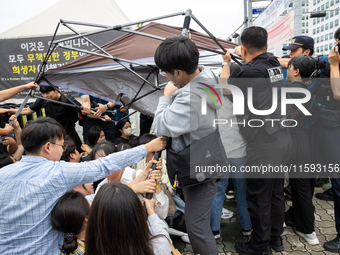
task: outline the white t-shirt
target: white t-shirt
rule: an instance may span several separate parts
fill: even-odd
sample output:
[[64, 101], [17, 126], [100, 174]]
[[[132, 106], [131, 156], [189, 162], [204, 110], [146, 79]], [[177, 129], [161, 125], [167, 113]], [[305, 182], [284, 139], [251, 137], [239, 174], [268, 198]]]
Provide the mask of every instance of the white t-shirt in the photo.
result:
[[[169, 208], [169, 199], [162, 190], [159, 194], [153, 193], [153, 199], [154, 197], [156, 203], [155, 206], [155, 212], [159, 217], [161, 219], [165, 219], [167, 216]], [[120, 181], [123, 184], [128, 185], [133, 179], [133, 173], [135, 170], [129, 167], [126, 167]], [[107, 183], [108, 183], [108, 179], [106, 177], [103, 181], [98, 184], [95, 194], [90, 195], [85, 197], [89, 202], [91, 205], [93, 201], [95, 196], [98, 192], [101, 186]], [[142, 202], [143, 197], [142, 194], [137, 194], [137, 195]], [[136, 177], [143, 171], [141, 170], [137, 170], [136, 173]]]

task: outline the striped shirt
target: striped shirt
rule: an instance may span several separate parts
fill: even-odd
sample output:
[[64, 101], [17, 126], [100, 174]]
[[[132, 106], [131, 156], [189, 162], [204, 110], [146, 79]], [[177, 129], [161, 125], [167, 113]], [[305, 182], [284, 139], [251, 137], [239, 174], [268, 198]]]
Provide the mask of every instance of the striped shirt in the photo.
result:
[[146, 150], [144, 146], [140, 146], [129, 150], [125, 150], [93, 161], [78, 163], [70, 163], [62, 161], [50, 161], [43, 157], [35, 156], [23, 156], [19, 162], [9, 165], [0, 169], [0, 255], [17, 254], [60, 254], [59, 246], [63, 241], [63, 234], [52, 229], [50, 222], [50, 213], [59, 198], [67, 192], [80, 185], [98, 180], [112, 173], [120, 170], [127, 166], [138, 162], [146, 156]]

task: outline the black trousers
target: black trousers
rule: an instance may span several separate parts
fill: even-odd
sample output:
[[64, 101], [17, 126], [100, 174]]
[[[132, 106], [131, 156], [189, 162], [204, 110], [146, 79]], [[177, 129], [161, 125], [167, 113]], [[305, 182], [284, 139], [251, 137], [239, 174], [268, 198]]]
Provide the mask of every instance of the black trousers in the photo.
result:
[[146, 133], [150, 133], [150, 131], [153, 121], [153, 117], [151, 117], [142, 113], [140, 115], [140, 136], [141, 136]]
[[[253, 248], [259, 251], [265, 250], [269, 245], [270, 240], [277, 240], [283, 232], [283, 226], [285, 211], [285, 203], [283, 187], [284, 183], [284, 173], [275, 173], [275, 175], [263, 175], [259, 173], [255, 178], [248, 178], [247, 194], [248, 210], [250, 214], [253, 230], [251, 237], [250, 243]], [[265, 165], [276, 166], [285, 165], [288, 161], [292, 145], [291, 137], [288, 130], [281, 130], [271, 135], [265, 133], [257, 135], [253, 141], [247, 143], [247, 166], [258, 166]], [[274, 178], [267, 178], [269, 177], [276, 177]]]
[[[290, 182], [292, 186], [292, 202], [293, 206], [291, 210], [291, 216], [295, 224], [295, 228], [299, 231], [306, 234], [311, 234], [314, 230], [314, 223], [315, 219], [314, 214], [314, 206], [312, 200], [313, 193], [312, 192], [313, 180], [314, 182], [313, 176], [308, 176], [308, 173], [301, 173], [300, 174], [298, 170], [297, 173], [290, 173]], [[310, 151], [309, 138], [307, 133], [300, 133], [296, 134], [292, 133], [293, 151], [290, 158], [289, 163], [290, 164], [297, 166], [308, 164], [311, 164]]]

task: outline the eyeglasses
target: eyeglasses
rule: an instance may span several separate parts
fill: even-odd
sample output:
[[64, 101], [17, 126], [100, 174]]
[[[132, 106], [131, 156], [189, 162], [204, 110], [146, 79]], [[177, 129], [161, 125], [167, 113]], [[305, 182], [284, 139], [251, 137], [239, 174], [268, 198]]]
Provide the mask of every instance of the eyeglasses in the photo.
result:
[[68, 148], [68, 145], [64, 144], [63, 145], [52, 142], [49, 143], [56, 145], [61, 146], [64, 151]]

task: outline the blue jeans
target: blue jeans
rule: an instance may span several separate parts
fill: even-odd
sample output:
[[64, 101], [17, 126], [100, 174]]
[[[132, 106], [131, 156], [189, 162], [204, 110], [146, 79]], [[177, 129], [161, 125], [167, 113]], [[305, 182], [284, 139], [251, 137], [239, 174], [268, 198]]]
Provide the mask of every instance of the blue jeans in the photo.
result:
[[173, 195], [173, 198], [175, 203], [176, 209], [184, 214], [185, 214], [185, 202], [179, 197], [175, 195]]
[[[240, 225], [243, 230], [249, 230], [252, 226], [248, 209], [248, 205], [246, 199], [247, 178], [242, 178], [243, 176], [241, 172], [236, 173], [232, 173], [230, 177], [231, 177], [234, 185], [235, 193], [237, 201], [237, 208], [240, 219]], [[223, 205], [224, 197], [229, 178], [229, 174], [227, 174], [219, 183], [215, 196], [213, 200], [211, 214], [211, 223], [212, 231], [219, 231], [220, 229], [221, 217]], [[235, 166], [238, 172], [243, 165], [244, 167], [246, 156], [241, 158], [228, 158], [228, 163], [229, 161], [230, 166]]]

